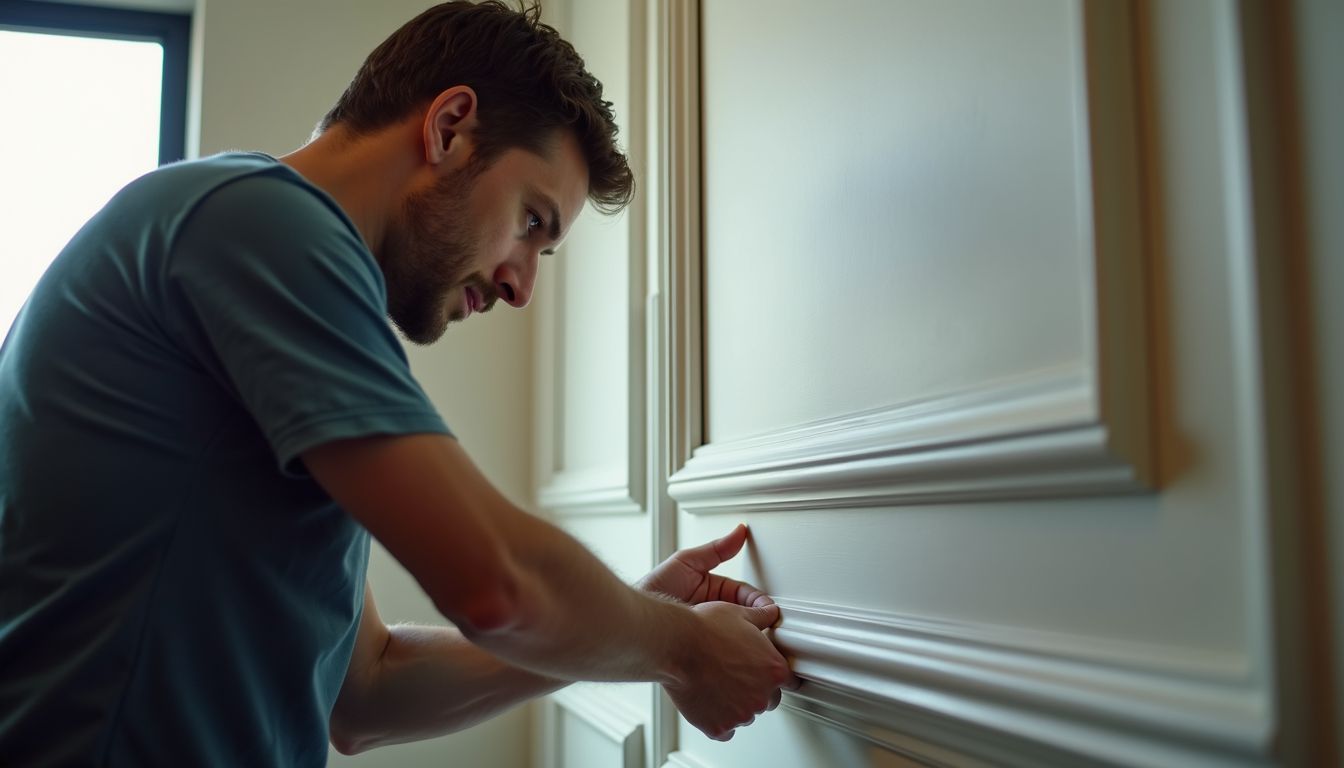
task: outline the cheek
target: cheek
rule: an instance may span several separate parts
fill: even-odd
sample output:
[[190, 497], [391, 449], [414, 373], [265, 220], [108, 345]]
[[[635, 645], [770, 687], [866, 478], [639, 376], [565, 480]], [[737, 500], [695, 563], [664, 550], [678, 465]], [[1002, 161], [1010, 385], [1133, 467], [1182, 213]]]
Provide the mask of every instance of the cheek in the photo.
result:
[[516, 237], [511, 224], [502, 223], [487, 231], [477, 242], [477, 247], [475, 256], [478, 268], [488, 273], [508, 259], [509, 255], [516, 244]]

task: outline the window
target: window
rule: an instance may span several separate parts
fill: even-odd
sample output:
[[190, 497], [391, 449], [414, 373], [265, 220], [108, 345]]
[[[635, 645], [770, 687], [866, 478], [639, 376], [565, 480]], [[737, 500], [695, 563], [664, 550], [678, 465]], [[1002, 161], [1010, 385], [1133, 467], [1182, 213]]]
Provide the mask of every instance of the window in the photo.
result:
[[74, 233], [125, 184], [158, 166], [184, 157], [189, 16], [39, 2], [0, 0], [0, 103], [5, 104], [0, 126], [0, 291], [0, 338], [4, 335], [42, 273]]

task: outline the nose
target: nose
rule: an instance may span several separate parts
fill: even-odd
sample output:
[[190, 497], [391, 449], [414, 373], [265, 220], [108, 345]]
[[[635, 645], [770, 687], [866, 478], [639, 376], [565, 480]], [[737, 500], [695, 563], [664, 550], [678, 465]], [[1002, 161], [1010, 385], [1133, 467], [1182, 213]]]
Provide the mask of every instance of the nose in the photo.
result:
[[495, 286], [499, 296], [510, 305], [517, 308], [525, 307], [531, 300], [537, 270], [537, 255], [531, 252], [520, 263], [512, 260], [501, 265], [496, 271], [494, 277]]

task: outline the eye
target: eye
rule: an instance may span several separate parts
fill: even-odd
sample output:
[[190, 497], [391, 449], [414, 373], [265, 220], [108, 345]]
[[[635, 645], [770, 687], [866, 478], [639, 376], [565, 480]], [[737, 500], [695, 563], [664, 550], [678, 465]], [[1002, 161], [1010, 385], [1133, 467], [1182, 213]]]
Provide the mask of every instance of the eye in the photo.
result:
[[544, 225], [544, 221], [534, 212], [528, 209], [527, 214], [527, 229], [529, 236], [534, 230], [541, 229]]

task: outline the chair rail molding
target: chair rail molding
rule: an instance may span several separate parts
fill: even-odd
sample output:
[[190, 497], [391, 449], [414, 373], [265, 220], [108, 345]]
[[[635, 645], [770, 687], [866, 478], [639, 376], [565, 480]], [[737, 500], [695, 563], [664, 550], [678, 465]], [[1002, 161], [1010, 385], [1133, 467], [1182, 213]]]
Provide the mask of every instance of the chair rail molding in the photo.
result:
[[795, 671], [806, 681], [803, 689], [786, 697], [786, 708], [924, 760], [944, 752], [948, 763], [1034, 766], [1100, 764], [1123, 754], [1127, 765], [1269, 765], [1272, 740], [1267, 695], [1254, 681], [1249, 658], [1194, 649], [1141, 645], [1027, 630], [891, 615], [819, 603], [780, 598], [784, 619], [774, 633], [776, 642], [795, 660]]

